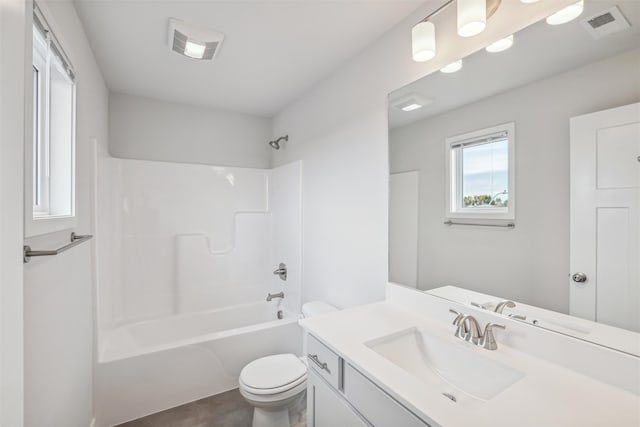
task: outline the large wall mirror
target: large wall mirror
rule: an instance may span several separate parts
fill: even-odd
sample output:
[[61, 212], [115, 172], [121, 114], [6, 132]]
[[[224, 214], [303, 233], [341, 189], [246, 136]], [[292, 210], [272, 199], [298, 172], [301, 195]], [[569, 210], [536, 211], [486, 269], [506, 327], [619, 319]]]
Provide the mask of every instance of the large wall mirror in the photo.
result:
[[563, 25], [550, 25], [543, 20], [513, 35], [512, 47], [498, 52], [482, 49], [450, 67], [457, 71], [443, 69], [389, 94], [390, 210], [389, 281], [503, 314], [536, 327], [546, 328], [640, 356], [640, 122], [640, 2], [585, 0], [585, 10], [579, 18]]

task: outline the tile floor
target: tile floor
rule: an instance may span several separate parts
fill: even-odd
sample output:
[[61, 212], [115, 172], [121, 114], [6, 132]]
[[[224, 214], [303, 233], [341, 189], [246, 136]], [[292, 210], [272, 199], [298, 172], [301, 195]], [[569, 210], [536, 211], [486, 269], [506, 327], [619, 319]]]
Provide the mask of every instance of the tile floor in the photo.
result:
[[[212, 396], [163, 411], [119, 425], [118, 427], [251, 427], [253, 409], [241, 396], [237, 388], [227, 392]], [[293, 427], [306, 427], [306, 399], [304, 398], [289, 412]]]

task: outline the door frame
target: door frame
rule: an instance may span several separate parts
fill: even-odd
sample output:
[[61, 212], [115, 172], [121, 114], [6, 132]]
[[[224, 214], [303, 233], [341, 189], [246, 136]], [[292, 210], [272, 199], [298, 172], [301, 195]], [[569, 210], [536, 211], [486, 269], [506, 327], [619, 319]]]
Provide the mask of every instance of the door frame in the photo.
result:
[[27, 11], [31, 10], [32, 4], [31, 0], [0, 0], [0, 204], [0, 426], [21, 426], [24, 422], [23, 301], [23, 267], [22, 263], [23, 221], [23, 177], [24, 124], [25, 114], [24, 98], [26, 79], [27, 61], [31, 61], [30, 55], [26, 55], [26, 33]]

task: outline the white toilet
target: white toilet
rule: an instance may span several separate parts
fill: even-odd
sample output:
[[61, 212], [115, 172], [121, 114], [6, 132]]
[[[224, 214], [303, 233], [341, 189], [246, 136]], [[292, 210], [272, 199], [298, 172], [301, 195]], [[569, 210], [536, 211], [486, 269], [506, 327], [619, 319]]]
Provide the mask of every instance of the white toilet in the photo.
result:
[[[289, 409], [300, 404], [305, 397], [307, 370], [306, 359], [298, 357], [292, 354], [277, 354], [256, 359], [245, 366], [240, 373], [239, 384], [240, 393], [254, 408], [252, 427], [290, 427]], [[303, 305], [302, 312], [305, 318], [325, 313], [337, 311], [337, 308], [323, 302], [310, 302]], [[306, 338], [303, 348], [306, 350]]]

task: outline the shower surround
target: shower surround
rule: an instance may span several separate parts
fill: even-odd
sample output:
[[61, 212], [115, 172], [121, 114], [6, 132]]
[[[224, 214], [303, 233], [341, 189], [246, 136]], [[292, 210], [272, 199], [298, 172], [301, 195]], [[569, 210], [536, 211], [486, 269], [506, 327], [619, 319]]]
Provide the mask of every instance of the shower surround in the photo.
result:
[[[277, 352], [300, 352], [300, 330], [296, 321], [301, 301], [301, 163], [296, 162], [270, 170], [159, 162], [98, 157], [96, 215], [97, 274], [96, 304], [97, 328], [96, 407], [98, 426], [118, 423], [236, 387], [240, 368], [254, 358]], [[287, 264], [288, 276], [286, 282], [271, 273], [281, 261]], [[282, 291], [286, 294], [283, 300], [265, 301], [267, 294]], [[277, 319], [278, 310], [283, 310], [284, 319]]]

